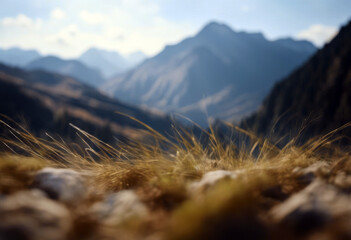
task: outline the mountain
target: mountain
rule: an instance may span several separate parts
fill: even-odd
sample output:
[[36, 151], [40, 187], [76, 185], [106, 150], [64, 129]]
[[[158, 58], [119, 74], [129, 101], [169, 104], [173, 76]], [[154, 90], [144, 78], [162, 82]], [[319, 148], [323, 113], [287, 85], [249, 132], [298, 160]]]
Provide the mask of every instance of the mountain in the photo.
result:
[[26, 65], [25, 68], [29, 70], [44, 70], [64, 75], [68, 75], [73, 77], [83, 82], [96, 87], [100, 86], [104, 83], [105, 79], [101, 75], [99, 71], [91, 68], [87, 66], [76, 60], [64, 60], [54, 56], [46, 56], [48, 57], [43, 57], [35, 60]]
[[169, 132], [172, 123], [168, 117], [124, 104], [103, 94], [94, 88], [78, 81], [70, 77], [43, 71], [28, 71], [0, 64], [0, 113], [20, 122], [25, 121], [31, 131], [39, 135], [44, 135], [44, 132], [59, 134], [65, 137], [76, 138], [75, 131], [67, 124], [71, 123], [85, 130], [106, 141], [113, 141], [115, 137], [141, 138], [145, 135], [140, 129], [144, 129], [141, 125], [125, 117], [115, 113], [120, 112], [127, 114], [140, 120], [162, 133]]
[[140, 105], [144, 105], [164, 111], [180, 113], [202, 125], [207, 125], [207, 118], [218, 118], [224, 120], [237, 121], [253, 112], [258, 106], [276, 81], [289, 73], [308, 59], [317, 50], [311, 43], [288, 39], [277, 41], [269, 41], [260, 33], [235, 32], [226, 25], [213, 22], [204, 27], [199, 33], [192, 37], [186, 39], [175, 45], [168, 46], [156, 56], [146, 60], [131, 71], [118, 76], [104, 85], [102, 89], [124, 101]]
[[[248, 118], [242, 123], [242, 127], [249, 128], [262, 135], [272, 135], [278, 137], [284, 136], [291, 137], [295, 136], [304, 127], [304, 136], [300, 137], [307, 140], [309, 137], [327, 133], [351, 121], [351, 21], [346, 26], [342, 27], [339, 33], [330, 43], [325, 45], [323, 49], [319, 50], [309, 61], [281, 81], [276, 84], [265, 100], [259, 111]], [[346, 133], [349, 137], [351, 133], [349, 129]]]
[[131, 65], [132, 66], [130, 67], [135, 66], [145, 60], [148, 57], [141, 51], [138, 51], [130, 53], [127, 57], [127, 59]]
[[145, 59], [147, 57], [141, 52], [137, 52], [133, 53], [126, 57], [124, 57], [115, 51], [110, 51], [94, 48], [90, 48], [79, 57], [79, 60], [88, 66], [94, 68], [99, 69], [105, 78], [110, 78], [115, 75], [133, 67]]
[[18, 48], [11, 48], [9, 49], [0, 49], [0, 63], [2, 63], [13, 66], [24, 66], [30, 62], [36, 59], [41, 57], [41, 55], [35, 50], [25, 50]]
[[295, 40], [291, 38], [284, 38], [273, 41], [273, 42], [287, 48], [289, 48], [292, 50], [303, 52], [312, 53], [316, 51], [316, 49], [314, 45], [310, 42], [305, 40]]

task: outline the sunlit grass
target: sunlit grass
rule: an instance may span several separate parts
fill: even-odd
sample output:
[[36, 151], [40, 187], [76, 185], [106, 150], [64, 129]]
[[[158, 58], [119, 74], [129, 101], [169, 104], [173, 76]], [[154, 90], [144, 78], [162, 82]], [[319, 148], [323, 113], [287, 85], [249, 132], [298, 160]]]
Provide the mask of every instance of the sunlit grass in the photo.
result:
[[[90, 228], [90, 233], [98, 238], [103, 230], [112, 240], [116, 232], [132, 231], [132, 236], [127, 233], [126, 238], [152, 236], [156, 238], [179, 239], [213, 239], [217, 235], [223, 238], [227, 234], [244, 234], [238, 230], [247, 226], [255, 227], [259, 237], [272, 229], [265, 217], [266, 213], [274, 206], [304, 187], [307, 183], [299, 181], [293, 170], [298, 167], [304, 168], [314, 163], [322, 161], [331, 165], [331, 172], [319, 176], [327, 179], [336, 171], [351, 171], [350, 157], [346, 150], [342, 150], [333, 145], [333, 132], [322, 137], [313, 139], [303, 145], [297, 146], [294, 139], [283, 148], [279, 148], [265, 139], [257, 138], [253, 133], [231, 126], [237, 131], [247, 136], [251, 141], [238, 147], [234, 140], [224, 143], [216, 134], [216, 129], [203, 130], [203, 134], [207, 138], [206, 145], [190, 132], [183, 129], [175, 128], [173, 137], [164, 136], [147, 126], [148, 134], [153, 139], [149, 143], [130, 141], [128, 143], [116, 141], [115, 145], [105, 143], [72, 124], [72, 129], [79, 135], [81, 143], [69, 143], [58, 137], [48, 135], [46, 139], [37, 138], [19, 125], [1, 122], [2, 128], [8, 131], [7, 136], [0, 139], [5, 150], [0, 156], [0, 194], [7, 194], [31, 187], [31, 182], [36, 171], [44, 167], [70, 168], [86, 174], [89, 187], [89, 197], [76, 209], [71, 209], [77, 228], [71, 233], [75, 238], [81, 235], [81, 229], [94, 223], [95, 228]], [[140, 224], [125, 225], [123, 229], [101, 230], [98, 223], [91, 221], [82, 221], [86, 216], [90, 205], [111, 193], [125, 189], [134, 189], [142, 200], [152, 212], [152, 216]], [[205, 173], [216, 170], [240, 171], [242, 173], [236, 180], [225, 180], [205, 191], [193, 193], [188, 189], [191, 183], [200, 179]], [[340, 129], [350, 126], [347, 124]]]

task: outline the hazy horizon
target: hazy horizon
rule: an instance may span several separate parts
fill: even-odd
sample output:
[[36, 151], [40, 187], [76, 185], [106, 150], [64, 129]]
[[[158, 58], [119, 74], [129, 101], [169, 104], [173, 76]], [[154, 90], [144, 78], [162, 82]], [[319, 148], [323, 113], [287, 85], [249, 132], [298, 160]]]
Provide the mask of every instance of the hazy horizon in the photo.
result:
[[[275, 38], [268, 38], [263, 32], [257, 31], [248, 31], [244, 30], [234, 29], [227, 23], [214, 20], [211, 20], [206, 23], [194, 33], [184, 37], [183, 39], [180, 39], [171, 43], [167, 43], [158, 51], [153, 54], [148, 54], [141, 50], [137, 49], [134, 51], [128, 53], [124, 53], [118, 50], [114, 49], [110, 49], [100, 46], [93, 45], [83, 50], [79, 53], [77, 55], [71, 56], [66, 57], [60, 53], [50, 53], [52, 52], [46, 53], [42, 52], [39, 48], [26, 48], [19, 45], [15, 45], [7, 47], [0, 46], [0, 49], [4, 49], [6, 50], [13, 49], [17, 48], [23, 50], [34, 50], [38, 52], [43, 56], [54, 56], [59, 57], [66, 60], [79, 58], [82, 54], [88, 50], [93, 48], [106, 51], [117, 52], [123, 56], [126, 57], [133, 54], [140, 52], [144, 54], [148, 57], [151, 57], [158, 54], [163, 51], [166, 46], [170, 45], [174, 45], [187, 38], [195, 36], [199, 32], [208, 24], [212, 22], [215, 22], [220, 24], [224, 24], [230, 27], [233, 31], [238, 32], [245, 32], [250, 34], [261, 33], [266, 39], [270, 41], [274, 41], [280, 39], [290, 38], [298, 41], [302, 40], [308, 41], [314, 44], [318, 48], [320, 48], [324, 45], [317, 44], [309, 39], [300, 38], [292, 36], [282, 36]], [[324, 44], [331, 40], [337, 33], [340, 29], [336, 29], [335, 33], [331, 34], [329, 39], [325, 40]]]
[[118, 52], [125, 56], [136, 51], [141, 51], [150, 56], [157, 54], [167, 45], [174, 44], [187, 37], [195, 35], [201, 28], [209, 22], [214, 21], [226, 24], [236, 31], [261, 32], [267, 39], [271, 40], [288, 37], [307, 40], [320, 47], [336, 34], [337, 30], [351, 18], [347, 9], [351, 9], [351, 2], [343, 0], [336, 3], [330, 0], [316, 1], [311, 0], [305, 1], [300, 0], [293, 3], [284, 3], [271, 0], [263, 3], [256, 0], [234, 1], [224, 0], [214, 3], [203, 1], [184, 2], [169, 0], [165, 1], [127, 0], [113, 1], [108, 0], [96, 1], [92, 0], [71, 2], [67, 0], [53, 3], [41, 0], [27, 2], [4, 0], [0, 12], [0, 48], [19, 47], [25, 49], [35, 49], [45, 55], [55, 55], [65, 58], [75, 58], [89, 48], [94, 47]]

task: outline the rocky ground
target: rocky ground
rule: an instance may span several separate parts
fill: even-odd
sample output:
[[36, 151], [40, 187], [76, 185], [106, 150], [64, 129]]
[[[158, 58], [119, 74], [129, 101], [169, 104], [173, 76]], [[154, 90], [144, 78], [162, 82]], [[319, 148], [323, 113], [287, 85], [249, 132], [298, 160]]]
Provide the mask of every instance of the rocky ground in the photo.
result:
[[[175, 178], [176, 174], [168, 179], [156, 174], [141, 176], [147, 172], [137, 164], [131, 166], [127, 172], [115, 171], [115, 174], [124, 174], [124, 178], [116, 178], [112, 169], [104, 168], [103, 174], [97, 169], [71, 169], [47, 166], [44, 162], [24, 157], [20, 160], [18, 156], [7, 155], [2, 157], [0, 180], [0, 239], [36, 240], [43, 239], [52, 240], [77, 239], [235, 239], [351, 239], [351, 158], [345, 156], [337, 161], [314, 160], [303, 163], [290, 159], [283, 164], [275, 161], [271, 164], [253, 164], [239, 169], [225, 170], [218, 166], [188, 178]], [[207, 164], [214, 164], [215, 160], [208, 160]], [[115, 181], [125, 181], [122, 185]]]

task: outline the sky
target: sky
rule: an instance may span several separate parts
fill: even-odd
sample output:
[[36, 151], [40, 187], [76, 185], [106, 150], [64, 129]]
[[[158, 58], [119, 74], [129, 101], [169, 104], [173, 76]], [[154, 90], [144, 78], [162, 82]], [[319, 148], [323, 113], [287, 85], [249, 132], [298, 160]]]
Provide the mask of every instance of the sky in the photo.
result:
[[234, 30], [253, 32], [262, 32], [267, 38], [272, 40], [283, 37], [292, 37], [296, 39], [307, 39], [320, 47], [334, 36], [340, 27], [351, 20], [351, 0], [211, 0], [76, 0], [1, 0], [0, 17], [0, 48], [8, 48], [16, 46], [26, 49], [37, 49], [43, 54], [54, 54], [66, 58], [75, 58], [90, 47], [96, 47], [109, 50], [115, 50], [125, 55], [139, 50], [150, 56], [156, 54], [163, 49], [165, 45], [174, 44], [186, 37], [194, 35], [207, 23], [211, 21], [216, 21], [227, 24]]

